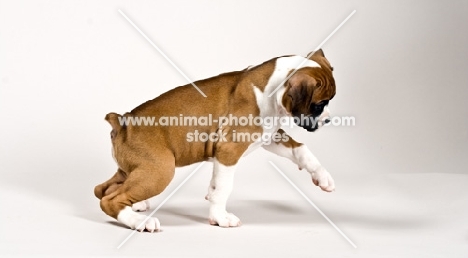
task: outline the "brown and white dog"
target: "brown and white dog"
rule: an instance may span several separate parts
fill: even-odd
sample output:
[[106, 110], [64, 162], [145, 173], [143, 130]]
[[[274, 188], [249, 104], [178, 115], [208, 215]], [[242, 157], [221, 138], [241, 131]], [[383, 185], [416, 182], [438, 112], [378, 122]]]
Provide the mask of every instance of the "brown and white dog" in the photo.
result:
[[[332, 74], [333, 69], [321, 50], [317, 50], [309, 59], [299, 56], [286, 56], [274, 58], [259, 65], [194, 82], [208, 96], [203, 98], [191, 84], [173, 89], [152, 100], [146, 102], [122, 116], [114, 113], [109, 113], [105, 118], [112, 126], [111, 137], [113, 148], [113, 155], [118, 165], [118, 169], [114, 176], [107, 181], [95, 187], [94, 193], [100, 200], [100, 206], [105, 213], [134, 230], [147, 216], [136, 213], [150, 208], [148, 199], [161, 193], [172, 180], [176, 168], [207, 160], [214, 162], [213, 173], [206, 198], [210, 202], [209, 217], [210, 224], [225, 227], [235, 227], [241, 225], [240, 220], [233, 214], [226, 211], [226, 203], [233, 187], [233, 178], [239, 159], [251, 151], [260, 147], [291, 160], [301, 169], [305, 168], [311, 175], [313, 183], [326, 192], [334, 191], [334, 182], [332, 178], [306, 146], [293, 140], [280, 128], [281, 124], [273, 126], [228, 124], [218, 124], [191, 126], [154, 126], [122, 125], [122, 118], [137, 117], [207, 117], [228, 117], [229, 115], [237, 117], [294, 117], [305, 116], [319, 122], [311, 125], [300, 122], [296, 123], [310, 132], [328, 123], [328, 102], [335, 96], [335, 83]], [[276, 132], [285, 137], [286, 141], [277, 141], [266, 143], [265, 138], [255, 140], [241, 141], [234, 139], [234, 132], [256, 133], [269, 136]], [[195, 130], [209, 134], [222, 131], [224, 135], [223, 140], [213, 141], [187, 141], [187, 135]], [[140, 230], [159, 231], [160, 225], [158, 219], [153, 217], [147, 220], [145, 226]], [[296, 69], [298, 70], [284, 83], [282, 82]]]

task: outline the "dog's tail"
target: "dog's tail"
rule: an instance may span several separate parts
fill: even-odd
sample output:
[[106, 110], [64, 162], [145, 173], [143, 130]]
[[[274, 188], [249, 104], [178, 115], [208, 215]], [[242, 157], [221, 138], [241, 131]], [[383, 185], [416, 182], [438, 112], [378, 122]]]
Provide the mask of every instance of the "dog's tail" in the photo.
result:
[[112, 126], [111, 137], [113, 140], [122, 127], [120, 120], [121, 120], [122, 115], [120, 115], [116, 113], [109, 113], [105, 116], [105, 120]]

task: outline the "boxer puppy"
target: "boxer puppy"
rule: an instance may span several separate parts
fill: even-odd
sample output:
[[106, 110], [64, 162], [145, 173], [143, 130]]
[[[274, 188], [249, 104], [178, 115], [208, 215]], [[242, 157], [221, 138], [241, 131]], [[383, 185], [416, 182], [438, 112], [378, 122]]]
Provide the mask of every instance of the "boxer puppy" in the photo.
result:
[[[280, 128], [281, 124], [269, 126], [255, 124], [223, 123], [172, 126], [124, 123], [132, 119], [144, 118], [179, 117], [244, 117], [275, 118], [294, 117], [297, 124], [308, 131], [314, 131], [328, 122], [328, 104], [335, 94], [335, 84], [330, 63], [326, 59], [322, 50], [318, 50], [308, 58], [293, 55], [274, 58], [259, 65], [194, 82], [208, 97], [204, 97], [190, 84], [178, 87], [142, 104], [124, 115], [110, 113], [104, 118], [112, 125], [111, 137], [113, 155], [118, 165], [116, 174], [107, 181], [95, 187], [94, 193], [100, 200], [101, 209], [108, 215], [134, 230], [147, 217], [136, 213], [150, 208], [148, 199], [162, 192], [174, 177], [175, 168], [209, 160], [215, 163], [206, 198], [210, 203], [209, 215], [208, 219], [210, 224], [222, 227], [236, 227], [241, 225], [239, 218], [226, 210], [226, 203], [233, 187], [233, 178], [239, 158], [260, 147], [291, 160], [301, 169], [306, 169], [311, 175], [313, 183], [326, 192], [334, 191], [334, 182], [332, 178], [306, 146], [294, 140]], [[140, 230], [152, 232], [160, 230], [160, 224], [157, 218], [151, 217]], [[194, 133], [223, 136], [206, 141], [188, 141], [189, 136]], [[254, 139], [241, 140], [237, 138], [240, 133], [261, 136]], [[269, 141], [272, 135], [278, 136], [274, 141]], [[316, 122], [308, 124], [308, 120]]]

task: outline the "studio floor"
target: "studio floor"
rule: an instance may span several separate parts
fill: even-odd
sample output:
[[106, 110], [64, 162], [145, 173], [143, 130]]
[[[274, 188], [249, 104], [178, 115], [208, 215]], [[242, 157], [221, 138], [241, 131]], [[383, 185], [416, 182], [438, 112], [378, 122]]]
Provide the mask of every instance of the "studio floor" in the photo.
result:
[[[347, 240], [279, 174], [272, 168], [264, 167], [253, 176], [247, 169], [238, 173], [233, 194], [228, 204], [229, 210], [241, 218], [243, 226], [227, 229], [209, 225], [207, 221], [208, 202], [203, 199], [210, 174], [211, 166], [208, 162], [155, 213], [161, 222], [163, 231], [158, 233], [136, 233], [118, 249], [122, 242], [133, 232], [100, 211], [98, 201], [92, 194], [92, 183], [65, 186], [63, 178], [49, 178], [57, 183], [57, 187], [29, 189], [20, 189], [13, 185], [1, 188], [1, 196], [4, 209], [0, 214], [2, 226], [1, 251], [3, 257], [18, 256], [140, 256], [167, 257], [467, 257], [468, 248], [468, 191], [466, 187], [468, 175], [426, 173], [361, 175], [357, 177], [351, 174], [335, 176], [337, 190], [333, 194], [322, 192], [308, 180], [309, 176], [296, 170], [293, 165], [286, 162], [278, 165], [285, 173], [310, 200], [326, 214], [352, 243]], [[163, 194], [151, 199], [151, 210], [144, 213], [149, 214], [188, 176], [195, 166], [178, 169], [176, 177]], [[69, 192], [82, 188], [82, 192]]]

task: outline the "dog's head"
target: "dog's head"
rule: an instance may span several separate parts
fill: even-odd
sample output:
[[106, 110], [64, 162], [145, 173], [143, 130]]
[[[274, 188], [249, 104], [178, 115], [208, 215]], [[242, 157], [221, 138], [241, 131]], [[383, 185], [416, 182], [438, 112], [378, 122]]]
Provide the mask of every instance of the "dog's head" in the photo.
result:
[[295, 123], [308, 131], [314, 131], [329, 122], [329, 111], [328, 106], [329, 102], [334, 96], [336, 92], [335, 82], [332, 74], [333, 68], [325, 57], [321, 49], [311, 54], [310, 59], [320, 65], [320, 67], [306, 67], [298, 69], [289, 79], [285, 84], [286, 88], [282, 98], [282, 104], [290, 115], [294, 117]]

